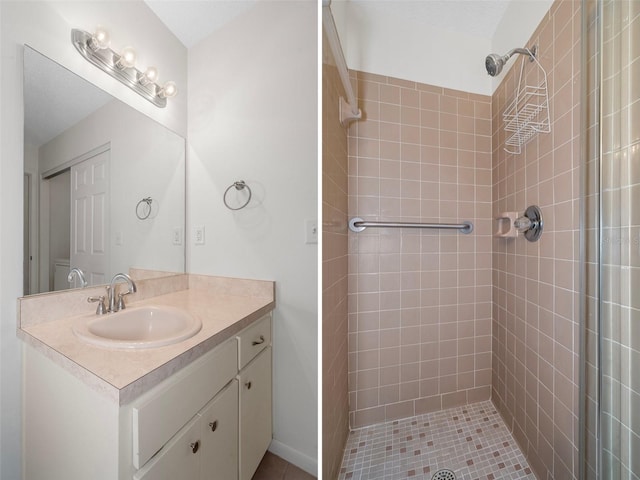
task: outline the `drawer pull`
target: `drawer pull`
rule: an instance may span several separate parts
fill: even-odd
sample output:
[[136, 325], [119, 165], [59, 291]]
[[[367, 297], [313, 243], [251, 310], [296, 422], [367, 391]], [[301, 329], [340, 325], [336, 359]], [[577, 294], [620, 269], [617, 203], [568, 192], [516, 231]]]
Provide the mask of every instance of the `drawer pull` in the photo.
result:
[[259, 340], [255, 341], [257, 340], [252, 341], [252, 346], [254, 346], [262, 344], [265, 342], [265, 339], [263, 335], [260, 335]]
[[251, 389], [252, 383], [251, 381], [247, 382], [246, 381], [245, 385], [247, 389]]
[[199, 440], [195, 442], [190, 444], [190, 447], [191, 449], [194, 454], [198, 452], [200, 445], [200, 444]]
[[209, 423], [209, 427], [210, 427], [212, 432], [215, 432], [217, 428], [218, 424], [218, 421], [216, 420], [214, 421]]

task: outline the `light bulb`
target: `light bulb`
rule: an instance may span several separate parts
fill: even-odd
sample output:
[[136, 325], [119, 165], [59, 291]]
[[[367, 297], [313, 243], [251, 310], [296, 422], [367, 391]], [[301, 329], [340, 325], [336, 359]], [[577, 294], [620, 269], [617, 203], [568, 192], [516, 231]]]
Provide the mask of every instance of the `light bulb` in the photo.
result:
[[167, 98], [175, 96], [177, 93], [177, 87], [175, 83], [171, 81], [168, 81], [158, 93], [158, 95], [162, 98]]
[[123, 48], [115, 65], [119, 68], [122, 69], [126, 68], [130, 68], [134, 66], [136, 61], [137, 55], [135, 51], [131, 46]]
[[110, 44], [110, 35], [108, 31], [102, 26], [98, 26], [92, 36], [88, 42], [88, 46], [94, 51], [108, 48]]
[[138, 80], [141, 85], [145, 86], [156, 81], [158, 77], [158, 72], [156, 68], [150, 65], [145, 72], [139, 75]]

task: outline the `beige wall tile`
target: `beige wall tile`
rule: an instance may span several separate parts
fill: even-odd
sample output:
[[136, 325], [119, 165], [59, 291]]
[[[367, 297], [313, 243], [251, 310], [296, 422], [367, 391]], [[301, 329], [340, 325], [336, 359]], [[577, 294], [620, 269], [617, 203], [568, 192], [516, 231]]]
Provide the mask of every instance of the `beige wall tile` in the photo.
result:
[[[356, 236], [357, 242], [350, 242], [349, 256], [359, 258], [351, 262], [350, 291], [359, 292], [352, 303], [359, 334], [350, 338], [349, 351], [354, 355], [355, 373], [364, 372], [354, 378], [350, 391], [358, 394], [356, 404], [351, 405], [354, 426], [380, 417], [375, 405], [385, 406], [385, 418], [397, 418], [419, 411], [431, 411], [442, 407], [442, 395], [448, 393], [448, 406], [467, 398], [466, 390], [477, 391], [475, 399], [487, 397], [477, 389], [476, 368], [487, 371], [491, 356], [483, 352], [490, 341], [490, 288], [477, 290], [477, 283], [491, 285], [490, 260], [481, 271], [475, 269], [484, 262], [477, 259], [477, 251], [491, 252], [491, 190], [490, 151], [491, 102], [486, 97], [357, 72], [364, 105], [379, 113], [360, 128], [349, 128], [350, 154], [357, 168], [348, 169], [350, 188], [349, 214], [389, 220], [409, 218], [414, 221], [457, 221], [459, 216], [485, 225], [466, 241], [459, 241], [459, 235], [448, 232], [385, 230], [366, 232], [373, 237]], [[479, 314], [488, 320], [480, 327], [485, 339], [476, 345]], [[487, 208], [477, 208], [477, 199], [486, 202]], [[477, 171], [477, 162], [484, 163], [484, 172]], [[379, 318], [371, 314], [379, 308], [383, 313]], [[465, 299], [461, 314], [458, 306], [461, 298]], [[487, 307], [475, 304], [477, 296]], [[478, 131], [485, 137], [478, 140]]]
[[[349, 403], [347, 309], [347, 288], [334, 288], [335, 284], [347, 286], [348, 240], [345, 227], [334, 231], [323, 227], [323, 297], [331, 298], [331, 302], [323, 303], [323, 338], [332, 340], [323, 342], [323, 404], [322, 411], [323, 433], [322, 445], [323, 451], [323, 470], [330, 479], [338, 476], [343, 450], [349, 430]], [[338, 124], [338, 97], [343, 94], [337, 70], [329, 64], [323, 64], [323, 81], [322, 85], [323, 99], [323, 183], [331, 190], [331, 194], [323, 194], [323, 225], [337, 224], [344, 226], [347, 221], [347, 192], [346, 187], [348, 175], [348, 132]], [[360, 371], [352, 382], [355, 388], [376, 390], [378, 386], [378, 371], [373, 369]], [[378, 83], [361, 81], [359, 91], [370, 98], [378, 98]], [[377, 123], [372, 121], [357, 127], [364, 134], [376, 139]], [[371, 121], [376, 118], [378, 108], [376, 104], [367, 114]], [[363, 315], [361, 322], [363, 326], [377, 323]], [[358, 148], [355, 139], [351, 149]]]
[[[528, 144], [521, 155], [507, 155], [502, 149], [501, 113], [514, 91], [517, 80], [515, 69], [508, 73], [492, 99], [494, 148], [493, 153], [493, 214], [509, 209], [521, 211], [529, 204], [536, 203], [542, 207], [545, 223], [545, 234], [536, 244], [498, 240], [494, 245], [493, 257], [494, 279], [491, 377], [477, 371], [476, 380], [493, 383], [493, 400], [504, 418], [513, 419], [513, 430], [538, 477], [557, 476], [563, 472], [578, 472], [572, 452], [566, 456], [561, 471], [556, 460], [562, 449], [575, 449], [578, 441], [570, 408], [577, 383], [577, 346], [574, 330], [577, 300], [575, 237], [580, 226], [573, 209], [579, 195], [574, 166], [579, 164], [579, 149], [574, 148], [580, 111], [571, 80], [578, 75], [581, 67], [576, 52], [579, 47], [574, 33], [575, 17], [580, 15], [580, 1], [557, 1], [539, 26], [540, 61], [547, 71], [552, 105], [552, 133], [539, 135]], [[561, 413], [563, 420], [554, 416]], [[575, 478], [572, 473], [565, 478]]]

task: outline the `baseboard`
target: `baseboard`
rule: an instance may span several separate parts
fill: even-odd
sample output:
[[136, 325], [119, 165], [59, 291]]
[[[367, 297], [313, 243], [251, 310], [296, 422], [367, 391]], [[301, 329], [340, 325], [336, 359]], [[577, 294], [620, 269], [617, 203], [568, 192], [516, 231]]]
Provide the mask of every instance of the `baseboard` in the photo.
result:
[[269, 447], [269, 451], [308, 473], [317, 477], [318, 465], [317, 459], [311, 457], [298, 451], [283, 443], [273, 439]]

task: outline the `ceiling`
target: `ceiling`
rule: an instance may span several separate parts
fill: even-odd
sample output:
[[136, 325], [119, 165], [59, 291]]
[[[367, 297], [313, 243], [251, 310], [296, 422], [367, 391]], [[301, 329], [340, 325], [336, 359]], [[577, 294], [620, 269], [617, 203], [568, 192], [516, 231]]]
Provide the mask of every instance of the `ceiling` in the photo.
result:
[[440, 29], [488, 39], [492, 38], [511, 0], [343, 0], [362, 8], [372, 9], [384, 13], [409, 20], [408, 26], [417, 25], [436, 27]]
[[258, 0], [144, 0], [147, 5], [187, 48], [192, 47], [215, 31], [223, 26], [239, 15], [251, 8]]
[[[510, 2], [518, 0], [332, 0], [336, 2], [346, 1], [357, 5], [361, 8], [368, 8], [410, 19], [412, 25], [419, 24], [491, 39]], [[253, 6], [259, 0], [144, 0], [149, 7], [186, 47], [190, 48]]]

